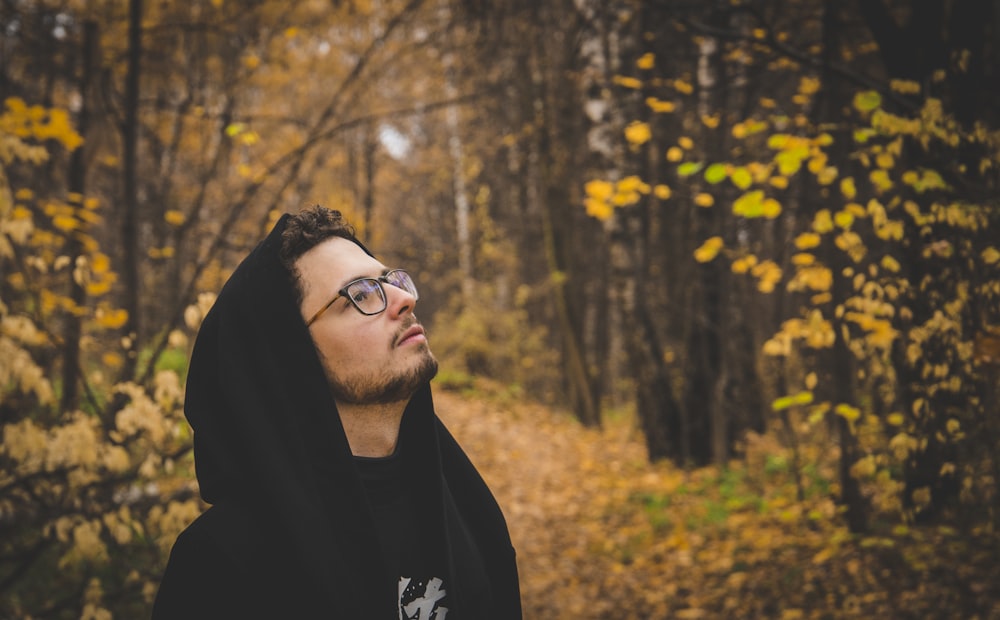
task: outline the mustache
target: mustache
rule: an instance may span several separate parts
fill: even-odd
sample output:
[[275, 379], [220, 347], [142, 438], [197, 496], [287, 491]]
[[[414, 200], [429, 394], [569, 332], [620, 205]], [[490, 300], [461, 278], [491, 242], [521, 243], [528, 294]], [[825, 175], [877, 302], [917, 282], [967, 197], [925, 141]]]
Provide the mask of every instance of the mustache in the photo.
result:
[[417, 318], [413, 314], [409, 314], [403, 321], [399, 329], [394, 334], [390, 341], [390, 347], [392, 349], [406, 331], [415, 325], [421, 325]]

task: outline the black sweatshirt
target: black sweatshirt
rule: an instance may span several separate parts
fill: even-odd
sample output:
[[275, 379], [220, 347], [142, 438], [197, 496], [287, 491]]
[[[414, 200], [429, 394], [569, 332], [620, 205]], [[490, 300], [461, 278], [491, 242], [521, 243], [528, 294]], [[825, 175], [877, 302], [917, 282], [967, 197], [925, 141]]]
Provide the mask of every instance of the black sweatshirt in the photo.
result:
[[181, 534], [174, 545], [153, 609], [153, 620], [212, 618], [311, 618], [373, 620], [424, 617], [400, 610], [400, 595], [405, 603], [416, 595], [441, 596], [448, 620], [516, 620], [521, 612], [515, 556], [501, 510], [475, 468], [435, 414], [429, 384], [421, 388], [408, 404], [401, 423], [396, 483], [411, 497], [406, 516], [440, 575], [401, 575], [386, 529], [375, 516], [380, 504], [363, 480], [350, 449], [320, 361], [298, 307], [293, 282], [278, 257], [286, 216], [236, 269], [203, 322], [196, 341], [188, 375], [185, 413], [194, 431], [195, 464], [202, 497], [211, 507]]

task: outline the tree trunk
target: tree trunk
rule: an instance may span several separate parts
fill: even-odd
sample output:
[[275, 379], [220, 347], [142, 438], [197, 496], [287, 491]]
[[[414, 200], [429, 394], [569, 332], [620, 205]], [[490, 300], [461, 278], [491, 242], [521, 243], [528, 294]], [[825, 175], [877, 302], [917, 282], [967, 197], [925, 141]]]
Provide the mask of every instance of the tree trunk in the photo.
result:
[[[686, 376], [683, 409], [683, 441], [680, 453], [684, 461], [694, 465], [704, 465], [715, 460], [726, 462], [729, 440], [726, 430], [726, 422], [721, 400], [721, 383], [725, 381], [719, 334], [721, 322], [721, 274], [718, 260], [698, 264], [691, 306], [688, 310], [689, 332], [686, 344]], [[719, 41], [710, 35], [701, 38], [696, 76], [698, 96], [697, 118], [705, 118], [724, 108], [724, 101], [720, 101], [721, 86], [720, 73], [721, 54]], [[699, 243], [720, 233], [717, 208], [697, 208], [693, 236]], [[704, 156], [710, 161], [720, 161], [720, 149], [714, 138], [714, 132], [705, 131], [702, 140]], [[692, 194], [701, 190], [700, 184], [692, 184]]]
[[[80, 341], [82, 333], [82, 318], [74, 313], [67, 313], [63, 336], [62, 392], [59, 409], [64, 412], [76, 409], [79, 400], [80, 362]], [[84, 24], [81, 61], [81, 76], [79, 88], [81, 105], [77, 120], [77, 131], [86, 139], [89, 122], [89, 105], [94, 68], [98, 60], [97, 47], [99, 40], [97, 22], [88, 21]], [[86, 186], [86, 153], [88, 147], [86, 143], [74, 151], [71, 157], [68, 178], [68, 190], [79, 197], [80, 204], [74, 205], [81, 209]], [[83, 285], [74, 277], [75, 269], [71, 268], [69, 272], [70, 297], [76, 307], [84, 306], [85, 292]], [[75, 235], [69, 235], [67, 243], [67, 252], [71, 266], [75, 266], [82, 252], [81, 244]]]
[[[470, 207], [466, 181], [465, 160], [459, 117], [458, 104], [448, 106], [446, 110], [446, 123], [448, 134], [448, 145], [452, 166], [452, 186], [454, 198], [456, 233], [463, 305], [466, 307], [474, 301], [474, 278], [469, 218]], [[447, 99], [456, 99], [458, 92], [455, 83], [455, 70], [453, 52], [449, 49], [445, 53], [445, 93]]]
[[139, 95], [142, 53], [142, 0], [129, 0], [128, 63], [125, 83], [124, 118], [122, 127], [123, 145], [123, 213], [121, 223], [123, 254], [124, 307], [128, 314], [124, 329], [126, 345], [126, 361], [123, 367], [122, 378], [127, 380], [134, 376], [138, 359], [137, 351], [140, 334], [140, 298], [138, 204], [137, 180], [138, 156]]

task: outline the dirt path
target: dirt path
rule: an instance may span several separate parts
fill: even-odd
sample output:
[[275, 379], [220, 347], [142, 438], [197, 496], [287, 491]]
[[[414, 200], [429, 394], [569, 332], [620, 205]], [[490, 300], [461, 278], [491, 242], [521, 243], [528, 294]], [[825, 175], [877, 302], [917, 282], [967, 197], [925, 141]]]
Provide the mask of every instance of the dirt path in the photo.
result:
[[605, 549], [595, 549], [595, 540], [613, 541], [613, 532], [600, 532], [613, 502], [627, 500], [606, 487], [623, 476], [647, 468], [641, 444], [624, 437], [608, 441], [609, 434], [585, 430], [569, 418], [557, 415], [542, 406], [520, 403], [506, 405], [474, 400], [439, 390], [434, 396], [439, 414], [471, 458], [495, 494], [505, 514], [517, 553], [526, 618], [590, 618], [609, 617], [611, 602], [602, 605], [599, 592], [582, 593], [607, 568], [600, 558]]

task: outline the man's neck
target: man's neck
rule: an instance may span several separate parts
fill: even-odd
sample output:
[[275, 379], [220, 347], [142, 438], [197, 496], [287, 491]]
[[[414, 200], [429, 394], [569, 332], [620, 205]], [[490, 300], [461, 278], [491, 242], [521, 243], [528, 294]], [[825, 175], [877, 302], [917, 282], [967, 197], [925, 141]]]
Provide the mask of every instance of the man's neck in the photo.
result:
[[383, 457], [392, 455], [397, 445], [401, 419], [407, 403], [403, 402], [377, 405], [362, 405], [337, 403], [338, 411], [353, 455], [365, 457]]

